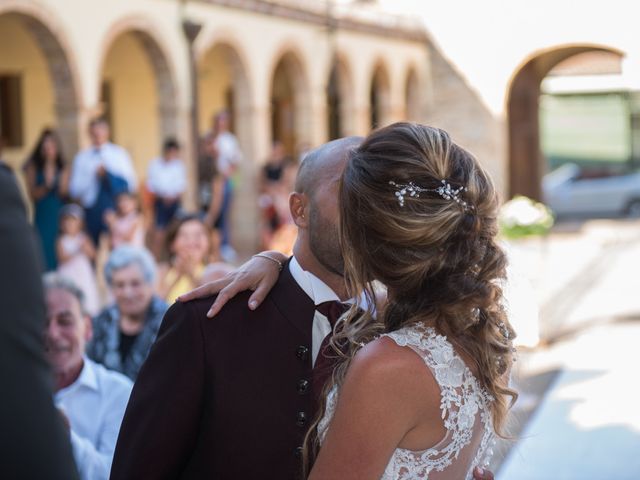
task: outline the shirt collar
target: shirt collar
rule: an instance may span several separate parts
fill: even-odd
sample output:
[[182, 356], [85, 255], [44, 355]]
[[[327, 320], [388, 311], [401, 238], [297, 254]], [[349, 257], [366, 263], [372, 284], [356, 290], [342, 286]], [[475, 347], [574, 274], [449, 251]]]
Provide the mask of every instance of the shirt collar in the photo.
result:
[[289, 263], [289, 268], [292, 276], [301, 288], [310, 298], [316, 306], [327, 301], [337, 301], [343, 303], [353, 303], [352, 299], [342, 302], [336, 293], [320, 279], [309, 271], [304, 271], [294, 255]]
[[98, 385], [97, 374], [95, 368], [95, 364], [85, 356], [83, 358], [83, 366], [79, 376], [71, 385], [60, 390], [56, 396], [61, 395], [73, 389], [84, 387], [97, 391], [98, 389]]

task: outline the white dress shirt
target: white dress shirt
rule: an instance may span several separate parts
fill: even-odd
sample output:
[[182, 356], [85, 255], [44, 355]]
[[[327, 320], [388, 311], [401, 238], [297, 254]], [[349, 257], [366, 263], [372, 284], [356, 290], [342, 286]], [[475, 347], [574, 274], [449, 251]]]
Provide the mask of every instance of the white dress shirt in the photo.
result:
[[69, 187], [71, 196], [79, 200], [85, 208], [89, 208], [95, 203], [99, 190], [99, 178], [97, 174], [98, 167], [103, 166], [109, 172], [126, 180], [130, 191], [137, 191], [137, 178], [129, 155], [125, 149], [117, 145], [108, 142], [98, 147], [93, 146], [79, 152], [75, 157], [72, 168]]
[[[316, 306], [328, 301], [337, 301], [343, 303], [353, 303], [353, 299], [342, 302], [336, 293], [320, 279], [311, 273], [302, 269], [299, 263], [294, 256], [289, 263], [289, 268], [293, 278], [301, 288], [310, 298]], [[333, 330], [327, 317], [315, 309], [312, 330], [312, 365], [315, 365], [316, 360], [323, 340]]]
[[161, 157], [155, 159], [150, 163], [147, 174], [147, 187], [151, 192], [160, 197], [178, 197], [186, 190], [187, 182], [186, 170], [182, 159], [172, 159], [168, 161]]
[[79, 377], [73, 384], [55, 393], [55, 403], [68, 417], [71, 429], [71, 442], [74, 458], [82, 480], [97, 480], [108, 479], [118, 434], [133, 384], [129, 378], [117, 372], [109, 370], [85, 357], [83, 367]]
[[233, 172], [234, 167], [240, 164], [242, 160], [242, 154], [236, 137], [230, 132], [222, 132], [215, 138], [215, 146], [217, 150], [217, 157], [216, 164], [218, 171], [225, 177], [229, 177]]

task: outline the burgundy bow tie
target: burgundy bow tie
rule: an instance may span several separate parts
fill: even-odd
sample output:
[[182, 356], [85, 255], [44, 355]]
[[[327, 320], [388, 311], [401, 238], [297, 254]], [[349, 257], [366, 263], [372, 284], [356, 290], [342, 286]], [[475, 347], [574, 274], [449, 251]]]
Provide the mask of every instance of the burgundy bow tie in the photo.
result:
[[349, 309], [349, 305], [341, 303], [337, 301], [328, 301], [320, 304], [316, 306], [316, 310], [322, 314], [327, 317], [332, 328], [334, 327], [337, 320]]
[[[335, 353], [330, 352], [329, 343], [334, 332], [329, 332], [322, 341], [313, 371], [313, 379], [312, 386], [315, 400], [318, 401], [324, 385], [330, 376], [336, 361]], [[328, 318], [332, 330], [337, 320], [348, 310], [349, 305], [341, 303], [337, 301], [327, 301], [316, 306], [316, 310]]]

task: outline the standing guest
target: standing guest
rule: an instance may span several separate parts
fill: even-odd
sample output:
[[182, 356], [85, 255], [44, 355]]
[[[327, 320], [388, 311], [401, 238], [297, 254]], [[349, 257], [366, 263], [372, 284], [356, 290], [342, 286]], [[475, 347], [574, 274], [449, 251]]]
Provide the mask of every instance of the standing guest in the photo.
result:
[[116, 302], [106, 308], [93, 319], [93, 339], [87, 349], [87, 355], [93, 360], [104, 365], [108, 368], [122, 373], [134, 380], [154, 341], [167, 305], [163, 300], [154, 294], [154, 283], [156, 274], [155, 261], [147, 249], [124, 245], [112, 251], [105, 266], [105, 277]]
[[152, 251], [159, 259], [167, 227], [174, 218], [181, 204], [181, 198], [186, 189], [187, 181], [186, 169], [180, 157], [180, 144], [174, 139], [167, 139], [164, 144], [162, 156], [155, 159], [149, 165], [147, 176], [147, 189], [154, 195], [154, 220], [152, 238]]
[[261, 187], [261, 191], [268, 191], [270, 186], [271, 185], [279, 182], [282, 176], [285, 163], [288, 158], [284, 144], [280, 141], [276, 140], [273, 143], [271, 152], [265, 163], [265, 164], [262, 170]]
[[267, 249], [278, 250], [290, 256], [293, 252], [293, 247], [297, 234], [297, 229], [293, 221], [289, 208], [289, 194], [294, 188], [295, 180], [299, 165], [293, 158], [288, 158], [283, 165], [283, 171], [279, 182], [273, 187], [271, 192], [276, 222], [272, 223], [274, 230], [271, 231], [270, 240], [266, 245]]
[[159, 277], [158, 288], [158, 294], [168, 302], [173, 303], [178, 296], [200, 285], [204, 269], [207, 264], [210, 248], [209, 234], [207, 226], [198, 216], [192, 214], [183, 217], [175, 221], [167, 235], [167, 247], [170, 257], [169, 263], [162, 266]]
[[[280, 192], [282, 188], [282, 179], [286, 164], [292, 160], [287, 154], [284, 145], [281, 141], [274, 141], [271, 152], [264, 165], [261, 172], [260, 185], [260, 195], [257, 202], [261, 212], [261, 222], [260, 231], [261, 243], [264, 248], [269, 248], [272, 242], [273, 235], [280, 226], [282, 222], [280, 214], [281, 209], [279, 204], [281, 199]], [[288, 196], [291, 190], [289, 189], [285, 191], [285, 204], [286, 216], [288, 216]]]
[[68, 195], [69, 171], [62, 153], [61, 144], [55, 131], [51, 129], [45, 129], [41, 134], [37, 143], [31, 155], [24, 166], [28, 194], [34, 206], [34, 224], [39, 235], [45, 263], [45, 271], [55, 270], [57, 264], [55, 246], [58, 229], [58, 221], [60, 210]]
[[70, 480], [78, 478], [71, 451], [71, 447], [60, 418], [53, 405], [52, 397], [51, 370], [45, 358], [42, 333], [45, 319], [44, 299], [37, 256], [37, 247], [33, 231], [28, 223], [24, 204], [13, 175], [6, 167], [0, 164], [0, 204], [3, 210], [0, 218], [0, 303], [2, 307], [2, 319], [0, 323], [0, 383], [2, 390], [0, 397], [0, 463], [3, 478]]
[[132, 382], [122, 374], [108, 370], [85, 357], [85, 345], [92, 335], [91, 319], [83, 307], [83, 292], [70, 280], [55, 273], [45, 274], [44, 281], [46, 311], [45, 348], [54, 376], [55, 402], [66, 421], [70, 436], [73, 453], [81, 479], [100, 480], [108, 478], [120, 426], [132, 387]]
[[132, 245], [140, 247], [144, 247], [144, 224], [142, 215], [139, 210], [137, 200], [135, 195], [129, 192], [121, 192], [116, 199], [116, 211], [109, 210], [105, 211], [104, 220], [109, 230], [110, 247], [113, 249], [126, 244]]
[[233, 194], [233, 186], [232, 177], [242, 160], [242, 154], [237, 139], [234, 134], [230, 132], [230, 117], [226, 111], [221, 111], [214, 116], [212, 130], [204, 141], [211, 144], [217, 172], [222, 176], [223, 182], [222, 203], [214, 227], [221, 231], [221, 254], [225, 260], [230, 261], [236, 257], [230, 242], [230, 216]]
[[106, 230], [103, 217], [106, 210], [114, 208], [117, 195], [124, 191], [135, 191], [137, 187], [137, 178], [129, 154], [121, 147], [109, 142], [110, 129], [106, 119], [99, 118], [91, 121], [89, 127], [89, 134], [92, 145], [76, 155], [73, 163], [69, 188], [71, 196], [76, 199], [85, 208], [87, 229], [94, 244], [98, 244], [100, 234]]
[[60, 235], [56, 243], [56, 247], [58, 259], [58, 272], [62, 275], [71, 279], [82, 289], [85, 299], [85, 305], [88, 312], [92, 315], [96, 314], [99, 308], [99, 299], [94, 270], [92, 264], [96, 254], [95, 247], [83, 229], [84, 213], [81, 207], [75, 204], [69, 204], [62, 207], [60, 214]]

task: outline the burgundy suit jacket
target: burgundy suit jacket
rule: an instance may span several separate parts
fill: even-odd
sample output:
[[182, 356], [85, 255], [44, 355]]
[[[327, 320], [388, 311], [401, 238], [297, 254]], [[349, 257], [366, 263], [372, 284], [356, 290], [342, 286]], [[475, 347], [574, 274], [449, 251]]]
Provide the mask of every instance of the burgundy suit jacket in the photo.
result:
[[205, 317], [213, 298], [174, 304], [166, 314], [156, 341], [136, 380], [119, 435], [111, 471], [111, 480], [200, 479], [230, 479], [293, 480], [301, 477], [300, 447], [305, 433], [315, 414], [311, 388], [312, 373], [311, 350], [314, 305], [285, 267], [274, 289], [255, 312], [246, 308], [250, 291], [237, 295], [213, 320]]

